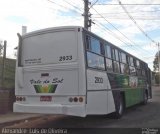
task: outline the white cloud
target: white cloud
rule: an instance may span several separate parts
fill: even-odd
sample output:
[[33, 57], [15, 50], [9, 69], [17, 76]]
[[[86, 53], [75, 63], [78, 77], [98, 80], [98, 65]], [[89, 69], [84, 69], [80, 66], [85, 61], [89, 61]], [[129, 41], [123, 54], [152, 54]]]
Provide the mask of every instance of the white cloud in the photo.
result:
[[[16, 33], [19, 32], [21, 33], [21, 29], [22, 25], [26, 25], [28, 28], [28, 32], [44, 28], [57, 26], [72, 25], [78, 25], [83, 26], [83, 18], [81, 15], [83, 12], [84, 5], [83, 0], [50, 0], [53, 2], [49, 2], [49, 0], [13, 0], [15, 1], [7, 0], [1, 0], [0, 5], [2, 5], [0, 9], [0, 39], [7, 40], [8, 42], [8, 49], [7, 54], [9, 57], [13, 57], [13, 48], [17, 46], [18, 42]], [[97, 5], [92, 6], [100, 13], [108, 13], [106, 14], [102, 14], [107, 20], [121, 31], [128, 38], [134, 42], [139, 45], [140, 44], [139, 48], [135, 47], [135, 46], [123, 48], [129, 52], [137, 56], [142, 59], [147, 52], [156, 53], [156, 48], [150, 47], [149, 45], [143, 46], [146, 44], [150, 44], [151, 42], [141, 32], [129, 18], [126, 13], [121, 13], [125, 11], [118, 5], [107, 5], [103, 6]], [[132, 5], [129, 6], [125, 5], [125, 7], [130, 14], [134, 17], [138, 25], [150, 36], [156, 41], [160, 41], [159, 32], [160, 29], [159, 24], [159, 20], [141, 20], [144, 18], [155, 18], [159, 17], [159, 12], [150, 12], [148, 11], [160, 10], [160, 6], [156, 5], [140, 6]], [[126, 45], [121, 41], [127, 42], [127, 44], [132, 43], [127, 39], [103, 19], [94, 18], [92, 19], [96, 21], [96, 25], [92, 25], [92, 31], [96, 33], [107, 40], [118, 46]], [[141, 0], [137, 1], [133, 0], [121, 0], [122, 3], [131, 3], [135, 4], [140, 3], [138, 4], [147, 3], [160, 3], [160, 0]], [[102, 26], [97, 26], [97, 21], [106, 27], [108, 27], [113, 33], [109, 32]], [[109, 0], [99, 0], [98, 3], [108, 3], [108, 1]], [[92, 9], [89, 10], [93, 14], [98, 14]], [[117, 1], [111, 0], [109, 3], [118, 3]], [[92, 15], [92, 17], [97, 17], [100, 15]], [[92, 3], [96, 0], [90, 0]], [[116, 36], [118, 36], [119, 40]]]
[[[103, 5], [105, 6], [100, 5], [96, 5], [95, 8], [99, 13], [105, 17], [105, 19], [103, 18], [95, 18], [96, 20], [104, 25], [108, 28], [112, 29], [112, 33], [113, 32], [120, 37], [123, 41], [132, 43], [134, 47], [124, 47], [122, 48], [143, 60], [144, 60], [144, 55], [153, 55], [155, 54], [157, 50], [154, 46], [155, 46], [155, 42], [153, 45], [153, 42], [146, 37], [147, 35], [148, 36], [157, 42], [160, 40], [159, 35], [159, 29], [160, 31], [159, 22], [159, 15], [160, 5], [124, 5], [124, 6], [129, 13], [134, 19], [135, 20], [137, 25], [144, 31], [146, 35], [146, 36], [144, 35], [140, 29], [136, 26], [134, 22], [130, 20], [130, 19], [121, 6], [117, 5]], [[137, 1], [133, 0], [121, 0], [122, 4], [150, 4], [160, 4], [160, 0], [141, 0]], [[108, 21], [122, 32], [129, 40], [127, 39], [110, 25], [107, 21]], [[111, 3], [118, 4], [118, 1], [112, 1], [104, 1], [99, 3]], [[150, 63], [150, 67], [152, 65], [153, 59], [154, 58], [149, 58], [151, 59], [145, 59], [145, 61]], [[93, 10], [92, 9], [92, 13], [97, 15], [93, 15], [93, 17], [101, 17]], [[118, 42], [114, 42], [119, 46], [127, 46], [121, 42], [119, 45]], [[149, 45], [147, 44], [151, 44], [151, 46]], [[128, 41], [131, 40], [132, 42]]]

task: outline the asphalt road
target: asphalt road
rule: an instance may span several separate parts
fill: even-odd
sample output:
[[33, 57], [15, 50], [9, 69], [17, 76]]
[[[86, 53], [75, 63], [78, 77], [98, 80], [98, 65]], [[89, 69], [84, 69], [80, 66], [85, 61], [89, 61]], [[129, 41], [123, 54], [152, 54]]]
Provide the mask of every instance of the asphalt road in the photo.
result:
[[142, 128], [146, 127], [153, 128], [160, 128], [160, 87], [153, 87], [152, 92], [153, 90], [153, 98], [150, 100], [149, 101], [147, 105], [137, 105], [133, 107], [127, 109], [124, 114], [122, 118], [117, 120], [118, 119], [113, 119], [109, 117], [111, 116], [89, 116], [85, 118], [72, 117], [66, 116], [60, 118], [52, 122], [49, 122], [49, 124], [46, 124], [46, 127], [68, 127], [75, 128], [73, 127], [83, 128], [87, 127], [92, 128]]
[[153, 98], [150, 100], [149, 101], [147, 105], [137, 105], [133, 107], [127, 109], [121, 119], [113, 119], [109, 116], [88, 116], [85, 118], [76, 117], [66, 116], [59, 116], [47, 115], [40, 118], [36, 120], [30, 121], [24, 123], [18, 124], [9, 127], [21, 128], [25, 128], [23, 127], [29, 128], [33, 128], [37, 127], [42, 128], [160, 128], [160, 87], [153, 87], [152, 91], [153, 95]]

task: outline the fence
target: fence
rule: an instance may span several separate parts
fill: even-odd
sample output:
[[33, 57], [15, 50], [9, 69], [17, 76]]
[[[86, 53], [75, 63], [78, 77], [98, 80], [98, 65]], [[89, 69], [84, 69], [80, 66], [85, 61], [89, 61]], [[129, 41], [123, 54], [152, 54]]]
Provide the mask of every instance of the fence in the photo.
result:
[[16, 60], [12, 59], [9, 59], [5, 58], [4, 62], [2, 57], [0, 57], [0, 114], [2, 114], [6, 113], [10, 111], [12, 111], [13, 107], [13, 103], [15, 100], [14, 88], [15, 84], [15, 72]]
[[6, 89], [4, 90], [0, 89], [0, 114], [2, 114], [6, 113], [10, 111], [13, 111], [13, 103], [15, 100], [14, 89]]
[[[1, 56], [0, 58], [0, 75], [1, 73], [0, 78], [0, 89], [8, 89], [12, 88], [13, 90], [15, 83], [15, 72], [16, 60], [14, 59], [7, 59], [6, 57], [4, 65], [4, 69], [2, 69], [3, 65], [3, 61], [2, 63], [3, 58]], [[3, 78], [1, 77], [3, 76]], [[3, 72], [3, 75], [2, 74]]]

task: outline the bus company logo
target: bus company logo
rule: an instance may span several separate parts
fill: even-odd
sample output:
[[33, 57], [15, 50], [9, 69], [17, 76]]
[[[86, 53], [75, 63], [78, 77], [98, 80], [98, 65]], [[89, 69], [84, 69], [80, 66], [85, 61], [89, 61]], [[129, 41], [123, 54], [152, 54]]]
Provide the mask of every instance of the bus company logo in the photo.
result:
[[57, 87], [58, 84], [51, 84], [47, 85], [33, 85], [36, 91], [36, 93], [55, 93], [55, 91]]
[[62, 79], [56, 78], [51, 79], [53, 80], [46, 80], [48, 79], [44, 80], [39, 80], [41, 79], [36, 80], [34, 79], [30, 80], [31, 85], [33, 85], [33, 86], [36, 91], [36, 93], [55, 93], [56, 89], [58, 85], [58, 84], [63, 83], [63, 79], [64, 81], [63, 77]]

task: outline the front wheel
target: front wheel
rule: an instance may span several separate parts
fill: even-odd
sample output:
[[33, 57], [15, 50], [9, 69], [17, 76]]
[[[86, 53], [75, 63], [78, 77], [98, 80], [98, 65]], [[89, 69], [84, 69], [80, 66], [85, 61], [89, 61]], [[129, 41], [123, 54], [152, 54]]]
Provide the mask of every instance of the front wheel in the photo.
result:
[[124, 102], [122, 96], [123, 95], [120, 95], [119, 100], [119, 101], [116, 105], [116, 110], [113, 114], [114, 118], [117, 119], [121, 118], [124, 112]]

